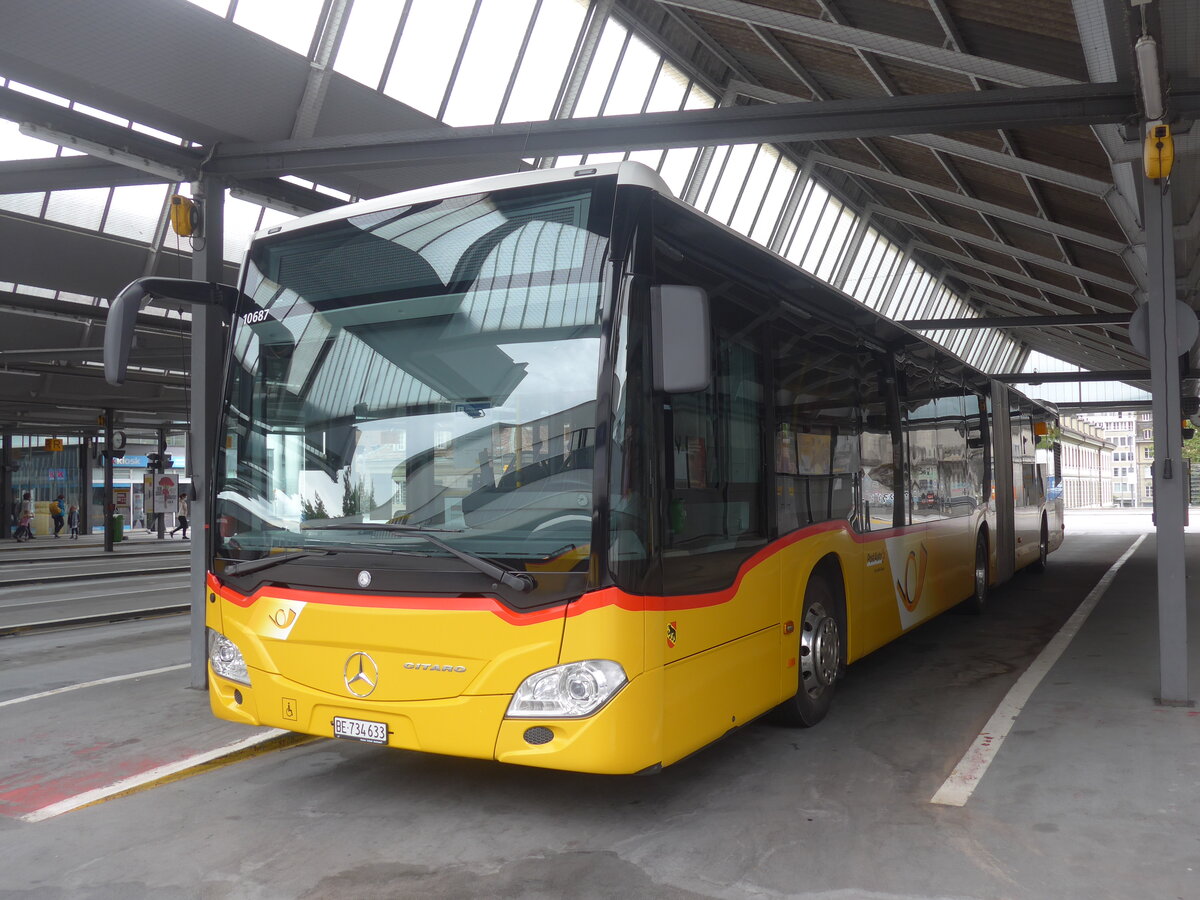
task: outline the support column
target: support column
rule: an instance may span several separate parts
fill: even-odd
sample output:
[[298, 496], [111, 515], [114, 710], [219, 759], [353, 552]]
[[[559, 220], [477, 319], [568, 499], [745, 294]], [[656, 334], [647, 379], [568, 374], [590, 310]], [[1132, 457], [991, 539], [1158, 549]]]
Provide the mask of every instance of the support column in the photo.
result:
[[104, 409], [104, 445], [103, 462], [104, 482], [102, 504], [102, 520], [103, 548], [105, 552], [112, 552], [114, 543], [111, 522], [113, 503], [113, 460], [112, 453], [114, 437], [113, 417], [115, 412], [111, 409]]
[[79, 448], [78, 461], [80, 472], [79, 495], [78, 504], [79, 522], [78, 526], [80, 536], [90, 534], [90, 504], [92, 484], [92, 454], [93, 440], [89, 434], [81, 437]]
[[1012, 501], [1014, 494], [1012, 451], [1013, 440], [1008, 386], [994, 381], [991, 394], [992, 482], [996, 499], [996, 531], [994, 539], [996, 551], [995, 583], [999, 584], [1009, 580], [1015, 572], [1015, 514]]
[[12, 436], [5, 433], [0, 439], [0, 494], [3, 504], [0, 514], [3, 518], [4, 526], [0, 539], [12, 539], [14, 530], [11, 526], [11, 511], [14, 500], [13, 493], [12, 464]]
[[1177, 344], [1173, 222], [1168, 181], [1144, 181], [1143, 186], [1148, 273], [1149, 337], [1155, 458], [1153, 468], [1153, 481], [1157, 544], [1157, 586], [1160, 662], [1160, 689], [1157, 703], [1169, 706], [1189, 706], [1186, 582], [1183, 538], [1186, 509], [1185, 469], [1182, 452], [1179, 352]]
[[[189, 516], [191, 535], [190, 557], [192, 610], [191, 629], [191, 686], [199, 690], [207, 687], [207, 655], [205, 625], [206, 575], [210, 557], [209, 504], [216, 424], [220, 407], [224, 331], [221, 310], [207, 305], [192, 305], [190, 393], [190, 443], [186, 462], [191, 481]], [[203, 219], [203, 240], [194, 242], [192, 261], [192, 278], [217, 283], [223, 277], [223, 219], [224, 185], [216, 179], [206, 178], [193, 185], [193, 195], [201, 206]]]
[[[166, 441], [165, 430], [161, 428], [157, 430], [157, 451], [159, 455], [160, 464], [154, 474], [160, 474], [165, 472], [165, 467], [162, 462], [166, 452]], [[157, 503], [156, 506], [155, 519], [158, 540], [164, 540], [166, 535], [165, 526], [165, 511], [157, 509]], [[157, 491], [157, 479], [153, 488]]]

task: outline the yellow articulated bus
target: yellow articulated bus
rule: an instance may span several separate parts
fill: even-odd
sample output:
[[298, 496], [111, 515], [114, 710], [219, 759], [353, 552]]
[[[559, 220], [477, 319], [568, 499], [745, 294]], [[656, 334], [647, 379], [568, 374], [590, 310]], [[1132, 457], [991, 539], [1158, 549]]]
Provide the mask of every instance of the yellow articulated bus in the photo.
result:
[[654, 171], [627, 163], [517, 174], [409, 192], [299, 219], [254, 236], [238, 293], [211, 507], [212, 554], [207, 609], [212, 710], [224, 719], [408, 749], [593, 773], [641, 773], [671, 764], [770, 711], [787, 724], [812, 726], [825, 716], [844, 667], [951, 606], [984, 607], [990, 587], [1025, 565], [1041, 566], [1063, 539], [1061, 501], [1047, 499], [1047, 471], [1034, 448], [1054, 426], [1054, 411], [1004, 388], [948, 353], [673, 198]]

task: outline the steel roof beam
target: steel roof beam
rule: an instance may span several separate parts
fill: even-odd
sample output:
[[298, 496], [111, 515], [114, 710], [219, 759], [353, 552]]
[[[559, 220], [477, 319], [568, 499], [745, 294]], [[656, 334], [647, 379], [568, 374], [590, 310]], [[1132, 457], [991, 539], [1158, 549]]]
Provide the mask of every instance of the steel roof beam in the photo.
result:
[[871, 203], [867, 208], [876, 215], [909, 224], [956, 240], [968, 243], [1080, 279], [1127, 293], [1132, 293], [1138, 288], [1135, 284], [1100, 275], [1085, 269], [1008, 244], [998, 242], [964, 230], [948, 226]]
[[[740, 106], [641, 114], [345, 136], [335, 138], [220, 145], [204, 170], [226, 176], [275, 175], [330, 169], [340, 170], [401, 165], [411, 161], [515, 156], [523, 157], [760, 142], [788, 142], [1025, 126], [1117, 122], [1137, 113], [1133, 88], [1122, 83], [886, 97], [815, 103]], [[1176, 107], [1200, 107], [1200, 84], [1175, 84], [1173, 96]]]
[[1055, 316], [1008, 316], [966, 319], [916, 319], [902, 321], [906, 328], [925, 330], [952, 330], [993, 328], [1060, 327], [1066, 328], [1093, 325], [1128, 325], [1130, 314], [1064, 315]]
[[668, 5], [716, 16], [750, 25], [756, 25], [938, 69], [965, 75], [971, 75], [1001, 84], [1023, 87], [1075, 84], [1074, 80], [1043, 72], [879, 33], [733, 0], [659, 0], [659, 4]]
[[[1045, 310], [1053, 314], [1071, 315], [1075, 314], [1047, 301], [1041, 297], [1027, 294], [1007, 288], [993, 281], [968, 274], [962, 271], [954, 270], [949, 277], [953, 279], [978, 288], [992, 291], [1019, 303]], [[1008, 277], [1013, 273], [994, 267], [999, 277]], [[999, 304], [994, 297], [977, 297], [983, 301], [994, 304]], [[1109, 310], [1115, 314], [1121, 311]], [[1030, 285], [1036, 288], [1040, 285]]]
[[[951, 138], [933, 134], [891, 135], [896, 139], [953, 155], [1092, 195], [1102, 197], [1114, 189], [1111, 183], [1083, 176], [1076, 173]], [[732, 80], [729, 86], [731, 90], [746, 97], [772, 103], [786, 103], [805, 102], [805, 98], [759, 86], [743, 80]]]
[[[171, 182], [178, 176], [183, 180], [194, 180], [199, 177], [206, 155], [205, 150], [188, 148], [7, 88], [0, 88], [0, 118], [32, 125], [112, 152], [108, 159], [93, 155], [0, 163], [0, 193], [19, 193], [44, 190], [102, 187]], [[275, 178], [244, 178], [236, 185], [280, 203], [317, 211], [344, 205], [339, 199]], [[146, 169], [179, 170], [171, 175]]]
[[126, 166], [86, 155], [37, 159], [26, 159], [0, 162], [0, 194], [24, 193], [47, 190], [65, 190], [165, 183], [162, 177]]
[[841, 159], [825, 154], [817, 153], [812, 155], [815, 163], [881, 182], [906, 191], [914, 191], [942, 202], [970, 209], [981, 214], [992, 216], [1037, 230], [1056, 235], [1118, 255], [1127, 247], [1125, 243], [1018, 211], [996, 204], [967, 197], [962, 194], [933, 186], [921, 181], [891, 174], [871, 167]]
[[[1117, 313], [1127, 311], [1119, 307], [1078, 292], [1016, 272], [949, 251], [927, 243], [917, 242], [913, 247], [943, 259], [959, 263], [964, 266], [987, 272], [1046, 292], [1055, 294], [1080, 304], [1097, 310]], [[987, 286], [996, 287], [992, 283], [979, 279], [977, 283]], [[1035, 298], [1022, 298], [1031, 303], [1037, 303]], [[963, 280], [971, 280], [968, 276], [962, 275]], [[954, 277], [959, 277], [957, 272]]]
[[1117, 369], [1070, 372], [1058, 372], [1020, 373], [991, 375], [994, 380], [1009, 384], [1032, 384], [1110, 381], [1144, 381], [1150, 378], [1149, 369]]
[[[1041, 327], [1023, 337], [1028, 344], [1051, 344], [1055, 353], [1061, 353], [1064, 347], [1070, 346], [1074, 359], [1080, 360], [1079, 365], [1093, 365], [1098, 368], [1107, 368], [1124, 363], [1124, 357], [1115, 352], [1114, 337], [1107, 334], [1092, 335], [1088, 332], [1076, 330], [1063, 337], [1049, 337]], [[1005, 311], [1001, 319], [1033, 318], [1011, 304], [993, 297], [982, 297], [977, 293], [972, 292], [971, 297], [978, 305]], [[1062, 314], [1052, 318], [1072, 320], [1072, 316]], [[1125, 341], [1120, 335], [1116, 335], [1123, 345]], [[1107, 328], [1111, 326], [1098, 325], [1093, 327]]]

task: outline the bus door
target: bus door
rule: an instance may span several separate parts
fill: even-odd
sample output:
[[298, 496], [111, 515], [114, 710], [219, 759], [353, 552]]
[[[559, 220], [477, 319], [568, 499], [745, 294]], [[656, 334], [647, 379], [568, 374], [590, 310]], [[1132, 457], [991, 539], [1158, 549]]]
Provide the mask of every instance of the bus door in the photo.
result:
[[1019, 568], [1037, 559], [1045, 494], [1045, 486], [1036, 462], [1035, 450], [1036, 442], [1029, 416], [1014, 415], [1012, 422], [1015, 556], [1015, 565]]

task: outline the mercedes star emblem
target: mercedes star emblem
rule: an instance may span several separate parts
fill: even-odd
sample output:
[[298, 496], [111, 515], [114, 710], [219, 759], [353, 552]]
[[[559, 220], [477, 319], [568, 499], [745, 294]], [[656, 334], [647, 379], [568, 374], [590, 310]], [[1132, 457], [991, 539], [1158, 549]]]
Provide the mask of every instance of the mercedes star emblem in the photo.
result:
[[366, 570], [361, 570], [357, 576], [357, 582], [360, 587], [365, 588], [370, 586], [372, 579], [371, 573]]
[[368, 654], [360, 651], [351, 655], [346, 662], [344, 669], [344, 682], [349, 692], [358, 697], [364, 698], [370, 695], [375, 689], [378, 683], [379, 671], [377, 664]]

